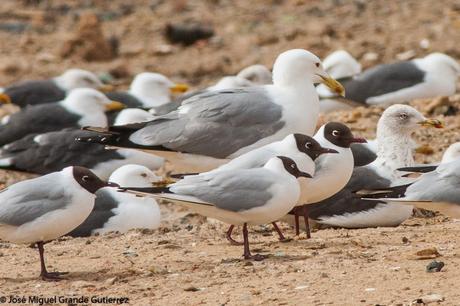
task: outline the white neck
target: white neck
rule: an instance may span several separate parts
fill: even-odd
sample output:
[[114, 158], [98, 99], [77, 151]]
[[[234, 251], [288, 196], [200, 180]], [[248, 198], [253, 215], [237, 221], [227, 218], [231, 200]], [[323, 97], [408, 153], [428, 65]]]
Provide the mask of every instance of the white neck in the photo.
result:
[[376, 164], [381, 166], [392, 172], [401, 167], [406, 167], [414, 165], [413, 150], [414, 146], [414, 142], [411, 137], [411, 133], [397, 133], [385, 127], [379, 127], [377, 131], [378, 147]]

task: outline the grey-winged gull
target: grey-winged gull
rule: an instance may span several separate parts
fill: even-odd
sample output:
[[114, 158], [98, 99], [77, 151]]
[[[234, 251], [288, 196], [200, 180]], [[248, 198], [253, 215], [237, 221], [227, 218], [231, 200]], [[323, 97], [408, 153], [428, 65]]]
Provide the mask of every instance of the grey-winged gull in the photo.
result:
[[407, 102], [414, 99], [429, 98], [440, 96], [448, 96], [454, 94], [456, 90], [456, 84], [460, 71], [460, 65], [451, 57], [445, 54], [439, 53], [432, 53], [423, 58], [380, 65], [369, 69], [351, 79], [342, 81], [346, 91], [346, 99], [366, 105], [382, 105], [386, 106], [392, 104]]
[[60, 130], [64, 128], [75, 127], [80, 127], [88, 125], [94, 125], [102, 127], [107, 126], [107, 118], [104, 111], [123, 109], [124, 105], [119, 102], [109, 100], [104, 94], [93, 89], [87, 88], [80, 88], [72, 90], [65, 99], [57, 103], [48, 103], [29, 106], [16, 113], [2, 118], [0, 126], [0, 146], [12, 142], [32, 133], [41, 133]]
[[40, 134], [30, 134], [16, 141], [3, 146], [0, 150], [0, 168], [23, 171], [40, 174], [47, 174], [55, 171], [59, 171], [68, 166], [80, 166], [88, 168], [102, 179], [107, 179], [114, 170], [126, 164], [136, 164], [143, 165], [151, 169], [157, 169], [164, 165], [164, 159], [155, 155], [135, 150], [125, 149], [119, 149], [107, 150], [103, 146], [96, 144], [88, 144], [76, 142], [74, 138], [81, 137], [91, 137], [94, 133], [71, 128], [57, 131]]
[[310, 52], [300, 49], [293, 49], [280, 54], [275, 62], [273, 70], [273, 85], [223, 90], [200, 94], [185, 101], [177, 110], [157, 118], [147, 123], [103, 129], [88, 128], [101, 133], [99, 137], [83, 138], [79, 141], [96, 142], [110, 146], [134, 148], [153, 151], [157, 154], [165, 157], [173, 163], [177, 172], [204, 172], [224, 163], [228, 160], [269, 143], [279, 140], [292, 133], [313, 134], [319, 113], [319, 101], [313, 84], [323, 82], [339, 93], [343, 94], [343, 87], [323, 70], [320, 60]]
[[[285, 156], [294, 160], [298, 168], [302, 171], [311, 174], [313, 177], [315, 173], [315, 161], [320, 155], [328, 153], [338, 153], [336, 150], [323, 147], [312, 137], [301, 134], [290, 134], [280, 141], [274, 142], [246, 153], [211, 171], [199, 175], [205, 175], [219, 171], [224, 171], [240, 169], [248, 169], [261, 167], [271, 158], [278, 156]], [[226, 234], [227, 239], [233, 244], [240, 244], [231, 237], [234, 225], [231, 225]], [[285, 241], [284, 236], [279, 229], [275, 222], [273, 224], [280, 237], [280, 240]], [[309, 179], [303, 187], [307, 189]]]
[[[130, 194], [117, 192], [117, 188], [113, 187], [104, 187], [97, 191], [94, 207], [86, 220], [67, 235], [77, 237], [82, 237], [114, 231], [124, 233], [132, 229], [140, 228], [153, 229], [157, 228], [160, 223], [161, 215], [159, 207], [154, 199], [147, 197], [140, 197]], [[110, 176], [109, 181], [117, 184], [121, 186], [146, 187], [151, 187], [153, 183], [158, 181], [162, 178], [157, 176], [147, 168], [139, 165], [129, 164], [121, 167], [114, 171]]]
[[21, 107], [59, 101], [63, 100], [70, 91], [77, 88], [91, 88], [105, 91], [109, 89], [110, 85], [104, 85], [94, 73], [85, 70], [79, 69], [69, 69], [62, 74], [54, 78], [46, 80], [34, 80], [19, 82], [8, 86], [3, 89], [4, 102], [9, 100], [12, 103]]
[[345, 188], [331, 197], [309, 206], [309, 217], [318, 223], [349, 228], [388, 226], [396, 226], [412, 215], [412, 208], [408, 206], [396, 205], [387, 205], [382, 202], [374, 202], [360, 199], [352, 193], [357, 190], [366, 189], [385, 188], [406, 180], [397, 169], [402, 166], [413, 165], [413, 151], [415, 144], [412, 138], [413, 132], [421, 126], [432, 126], [439, 127], [439, 121], [432, 119], [427, 119], [415, 109], [406, 105], [393, 105], [385, 110], [378, 122], [377, 129], [378, 148], [377, 159], [369, 165], [354, 168], [352, 176]]
[[247, 225], [256, 225], [270, 223], [285, 215], [295, 205], [300, 193], [300, 188], [296, 178], [302, 177], [311, 178], [310, 174], [300, 171], [292, 159], [282, 156], [272, 158], [261, 168], [227, 170], [214, 172], [204, 175], [189, 176], [167, 187], [151, 188], [125, 188], [134, 192], [147, 193], [155, 197], [171, 200], [187, 207], [203, 215], [217, 219], [226, 223], [243, 226], [244, 250], [243, 258], [259, 260], [265, 258], [260, 255], [251, 255], [249, 248]]
[[48, 272], [45, 265], [43, 244], [66, 234], [75, 228], [87, 218], [93, 208], [95, 197], [94, 193], [102, 187], [114, 184], [107, 184], [102, 181], [89, 170], [81, 167], [68, 167], [59, 172], [52, 173], [41, 177], [20, 182], [10, 186], [0, 192], [0, 239], [17, 244], [36, 244], [40, 255], [41, 269], [40, 277], [45, 280], [59, 280], [62, 273], [56, 272]]

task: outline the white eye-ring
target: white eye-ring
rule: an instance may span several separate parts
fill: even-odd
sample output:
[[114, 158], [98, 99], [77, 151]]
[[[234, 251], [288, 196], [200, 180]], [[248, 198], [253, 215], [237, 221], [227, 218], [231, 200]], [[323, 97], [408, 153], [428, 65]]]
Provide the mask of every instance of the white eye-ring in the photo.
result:
[[305, 145], [306, 148], [309, 149], [311, 145], [310, 141], [309, 143], [308, 141]]
[[292, 163], [290, 167], [293, 169], [295, 169], [295, 165], [293, 164]]
[[333, 130], [332, 133], [332, 135], [336, 137], [337, 136], [339, 135], [339, 131], [335, 130]]
[[403, 119], [403, 120], [408, 118], [408, 115], [405, 113], [401, 113], [399, 117], [401, 118], [399, 119]]
[[82, 177], [82, 180], [85, 182], [89, 180], [89, 176], [86, 175]]

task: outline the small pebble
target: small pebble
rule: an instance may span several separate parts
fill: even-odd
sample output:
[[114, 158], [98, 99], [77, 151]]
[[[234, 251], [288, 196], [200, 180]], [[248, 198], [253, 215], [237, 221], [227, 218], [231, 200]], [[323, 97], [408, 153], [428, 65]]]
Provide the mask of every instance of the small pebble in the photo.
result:
[[444, 266], [445, 265], [444, 262], [440, 261], [439, 262], [435, 260], [431, 262], [426, 266], [426, 272], [432, 273], [435, 272], [440, 272]]

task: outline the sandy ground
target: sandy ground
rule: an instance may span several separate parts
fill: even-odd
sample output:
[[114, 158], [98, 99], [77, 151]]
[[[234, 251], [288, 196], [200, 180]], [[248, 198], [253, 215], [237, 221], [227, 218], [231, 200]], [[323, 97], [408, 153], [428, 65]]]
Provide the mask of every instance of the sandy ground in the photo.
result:
[[[153, 231], [132, 231], [124, 235], [112, 234], [86, 239], [62, 239], [46, 245], [48, 265], [51, 270], [71, 271], [66, 280], [55, 284], [37, 280], [39, 267], [37, 250], [0, 242], [0, 296], [67, 296], [128, 297], [131, 305], [259, 305], [408, 305], [430, 294], [432, 300], [443, 299], [442, 305], [459, 305], [460, 247], [458, 243], [459, 223], [443, 216], [432, 218], [412, 218], [400, 227], [356, 230], [328, 229], [314, 232], [311, 240], [297, 239], [281, 244], [270, 227], [253, 227], [250, 233], [253, 251], [271, 255], [263, 262], [242, 261], [242, 248], [229, 245], [224, 238], [225, 226], [170, 205], [161, 205], [165, 221], [160, 229]], [[278, 52], [300, 46], [323, 56], [338, 48], [346, 48], [367, 67], [383, 62], [440, 51], [460, 59], [460, 2], [452, 0], [394, 1], [281, 1], [160, 1], [76, 1], [5, 0], [0, 3], [0, 83], [4, 84], [23, 79], [54, 76], [65, 68], [77, 66], [95, 71], [104, 76], [109, 72], [120, 75], [112, 81], [124, 89], [134, 74], [146, 70], [163, 72], [176, 81], [185, 81], [197, 87], [209, 84], [220, 76], [234, 73], [246, 65], [260, 63], [270, 66]], [[451, 143], [459, 140], [460, 121], [458, 116], [445, 116], [447, 106], [460, 108], [460, 96], [410, 103], [426, 114], [444, 120], [445, 130], [420, 129], [415, 136], [422, 148], [416, 156], [417, 162], [431, 162], [439, 159], [444, 149]], [[88, 11], [98, 14], [105, 37], [116, 36], [120, 45], [118, 55], [108, 61], [86, 61], [77, 53], [63, 58], [62, 50], [75, 33], [81, 15]], [[184, 47], [169, 44], [162, 35], [166, 22], [199, 21], [214, 28], [216, 34], [211, 40]], [[337, 120], [349, 124], [355, 133], [370, 138], [375, 137], [375, 125], [382, 110], [359, 108], [353, 111], [336, 113], [323, 117], [322, 121]], [[0, 171], [0, 184], [6, 185], [31, 176], [9, 171]], [[440, 273], [426, 273], [426, 266], [434, 259], [445, 262], [445, 266]], [[419, 251], [428, 253], [437, 258], [420, 259]], [[292, 237], [292, 229], [283, 224], [284, 231]], [[12, 27], [21, 33], [7, 32]], [[437, 252], [425, 251], [436, 247]]]

